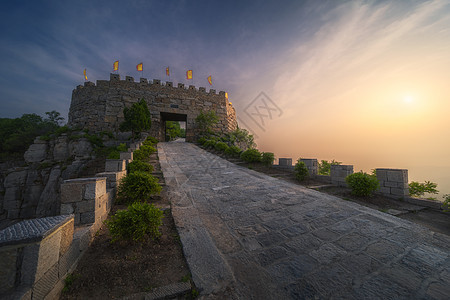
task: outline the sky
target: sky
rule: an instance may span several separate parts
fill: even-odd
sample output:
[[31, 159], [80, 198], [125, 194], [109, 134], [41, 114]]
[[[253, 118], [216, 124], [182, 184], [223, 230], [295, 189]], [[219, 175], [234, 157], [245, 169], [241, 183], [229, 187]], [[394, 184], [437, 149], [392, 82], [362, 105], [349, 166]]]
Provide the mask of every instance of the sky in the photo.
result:
[[[437, 182], [441, 193], [450, 193], [450, 53], [450, 2], [442, 0], [422, 1], [263, 1], [129, 1], [7, 1], [0, 12], [0, 77], [0, 117], [14, 118], [30, 112], [44, 115], [45, 111], [57, 110], [67, 119], [72, 90], [84, 81], [83, 72], [86, 68], [89, 81], [109, 79], [113, 62], [119, 60], [119, 75], [168, 81], [164, 69], [170, 65], [170, 81], [210, 88], [206, 77], [212, 75], [214, 89], [227, 91], [230, 99], [236, 109], [240, 126], [254, 134], [260, 150], [274, 152], [277, 157], [332, 159], [354, 165], [355, 171], [377, 168], [408, 168], [410, 180]], [[188, 82], [184, 76], [187, 69], [193, 69], [194, 79]], [[144, 65], [143, 75], [136, 71], [136, 65], [142, 61]]]

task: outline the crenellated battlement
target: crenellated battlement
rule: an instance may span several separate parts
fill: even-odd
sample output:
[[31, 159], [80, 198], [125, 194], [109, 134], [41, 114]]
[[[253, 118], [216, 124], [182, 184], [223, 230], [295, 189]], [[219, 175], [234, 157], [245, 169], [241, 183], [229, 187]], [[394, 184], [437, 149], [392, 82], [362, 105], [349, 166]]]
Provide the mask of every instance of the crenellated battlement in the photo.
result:
[[[170, 81], [163, 82], [158, 79], [154, 79], [150, 81], [146, 78], [140, 78], [139, 82], [136, 82], [132, 76], [126, 76], [124, 80], [120, 80], [120, 75], [111, 73], [109, 81], [101, 80], [97, 80], [96, 84], [92, 82], [88, 81], [83, 84], [85, 85], [78, 85], [75, 90], [82, 90], [87, 87], [98, 87], [102, 88], [109, 84], [109, 86], [121, 87], [128, 88], [137, 88], [137, 87], [141, 89], [150, 88], [181, 89], [182, 90], [195, 91], [201, 93], [212, 95], [217, 95], [216, 90], [211, 88], [208, 93], [205, 87], [200, 87], [197, 89], [194, 85], [190, 85], [186, 88], [184, 83], [179, 83], [175, 85]], [[225, 91], [219, 91], [218, 95], [224, 97], [225, 97]]]
[[175, 120], [186, 120], [187, 140], [193, 140], [197, 132], [194, 120], [201, 111], [214, 111], [219, 118], [219, 122], [214, 130], [221, 132], [227, 132], [236, 128], [237, 124], [235, 111], [231, 104], [228, 100], [224, 91], [217, 93], [214, 88], [207, 91], [205, 87], [185, 86], [184, 82], [175, 84], [169, 81], [163, 82], [157, 78], [150, 81], [146, 78], [140, 78], [137, 83], [132, 76], [127, 76], [122, 81], [119, 74], [110, 74], [110, 80], [97, 80], [96, 83], [88, 82], [78, 86], [73, 90], [69, 116], [69, 126], [85, 128], [95, 132], [106, 131], [118, 132], [120, 124], [124, 121], [123, 110], [142, 99], [146, 101], [152, 116], [152, 134], [163, 140], [165, 133], [164, 121]]

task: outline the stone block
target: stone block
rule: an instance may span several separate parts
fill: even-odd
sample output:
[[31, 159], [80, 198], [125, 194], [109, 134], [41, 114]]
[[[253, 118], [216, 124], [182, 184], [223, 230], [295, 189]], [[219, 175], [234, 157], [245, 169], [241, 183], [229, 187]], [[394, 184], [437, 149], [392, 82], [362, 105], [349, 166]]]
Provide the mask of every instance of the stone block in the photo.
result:
[[76, 206], [75, 213], [82, 213], [95, 211], [96, 200], [94, 199], [90, 200], [86, 200], [76, 203]]
[[58, 265], [56, 262], [42, 277], [42, 278], [37, 281], [33, 288], [33, 299], [44, 299], [47, 294], [49, 294], [58, 281], [59, 278], [58, 273]]
[[105, 163], [105, 172], [113, 172], [122, 171], [126, 170], [126, 164], [125, 160], [119, 160], [107, 159]]
[[380, 182], [385, 181], [387, 181], [387, 170], [385, 169], [376, 169], [376, 172], [377, 178]]
[[95, 221], [95, 211], [91, 212], [80, 213], [80, 224], [87, 224], [94, 223]]
[[58, 262], [59, 256], [60, 245], [61, 237], [61, 231], [57, 231], [41, 241], [40, 245], [39, 250], [38, 264], [36, 270], [36, 276], [35, 280], [39, 280], [50, 268]]
[[381, 185], [377, 191], [385, 195], [389, 195], [391, 192], [391, 188], [389, 187], [381, 187]]
[[279, 158], [279, 166], [292, 166], [292, 158]]
[[24, 156], [25, 161], [29, 163], [33, 163], [40, 162], [44, 160], [45, 160], [47, 153], [47, 144], [32, 144], [25, 153]]
[[397, 188], [391, 188], [391, 194], [397, 196], [407, 196], [408, 194], [408, 190]]
[[60, 252], [60, 256], [64, 255], [68, 250], [73, 240], [74, 226], [74, 219], [72, 219], [69, 221], [61, 227], [61, 231]]
[[17, 270], [18, 248], [10, 248], [8, 249], [0, 249], [0, 295], [14, 288], [15, 281]]
[[120, 152], [120, 159], [123, 160], [133, 160], [133, 152]]
[[80, 254], [79, 243], [78, 243], [73, 242], [70, 246], [66, 252], [62, 255], [59, 261], [58, 273], [60, 278], [64, 277], [71, 268], [77, 261], [80, 256]]
[[74, 211], [73, 203], [62, 203], [60, 207], [60, 214], [73, 214], [75, 210]]
[[79, 245], [79, 250], [80, 252], [84, 252], [88, 247], [90, 242], [91, 237], [90, 234], [90, 226], [85, 226], [77, 228], [74, 232], [74, 240], [73, 242]]
[[383, 186], [388, 187], [393, 187], [397, 188], [398, 186], [398, 182], [384, 181], [383, 184]]
[[106, 177], [98, 177], [94, 178], [89, 178], [91, 179], [90, 181], [86, 183], [85, 188], [84, 195], [83, 199], [88, 200], [92, 200], [97, 198], [105, 194], [106, 192]]
[[79, 182], [74, 181], [70, 180], [66, 180], [62, 185], [61, 183], [61, 203], [69, 203], [78, 202], [82, 200], [83, 198], [83, 185]]

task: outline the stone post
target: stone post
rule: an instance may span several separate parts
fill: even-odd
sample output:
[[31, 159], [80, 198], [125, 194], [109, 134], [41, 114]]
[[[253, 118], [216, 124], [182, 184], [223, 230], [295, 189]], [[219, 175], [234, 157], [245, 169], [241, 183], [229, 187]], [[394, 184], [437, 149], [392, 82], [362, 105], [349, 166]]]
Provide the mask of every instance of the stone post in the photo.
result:
[[279, 166], [291, 167], [292, 165], [292, 158], [279, 158]]
[[302, 162], [304, 162], [308, 170], [309, 176], [312, 177], [316, 176], [318, 173], [318, 163], [317, 159], [301, 159]]
[[353, 165], [331, 165], [330, 168], [331, 183], [334, 185], [343, 187], [347, 187], [347, 185], [345, 179], [347, 176], [353, 174]]
[[122, 171], [126, 170], [126, 160], [120, 159], [107, 159], [105, 163], [105, 172], [115, 172]]
[[75, 225], [95, 223], [104, 219], [104, 216], [107, 212], [107, 201], [108, 197], [106, 193], [106, 177], [99, 177], [95, 178], [84, 178], [65, 180], [61, 187], [61, 209], [60, 207], [61, 214], [74, 214], [75, 221]]
[[377, 179], [379, 180], [380, 186], [378, 191], [386, 196], [395, 197], [399, 198], [400, 197], [405, 197], [409, 195], [408, 174], [408, 169], [391, 169], [377, 168], [376, 171]]

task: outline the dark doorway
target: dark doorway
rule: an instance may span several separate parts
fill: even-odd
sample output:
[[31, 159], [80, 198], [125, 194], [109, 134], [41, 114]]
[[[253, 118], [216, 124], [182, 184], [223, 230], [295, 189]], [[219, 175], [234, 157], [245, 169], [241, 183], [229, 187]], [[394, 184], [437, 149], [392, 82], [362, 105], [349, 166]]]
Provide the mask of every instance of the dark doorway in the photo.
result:
[[169, 141], [174, 139], [174, 135], [182, 135], [186, 136], [187, 126], [187, 114], [179, 114], [173, 113], [161, 112], [161, 127], [160, 132], [162, 137], [164, 141]]

